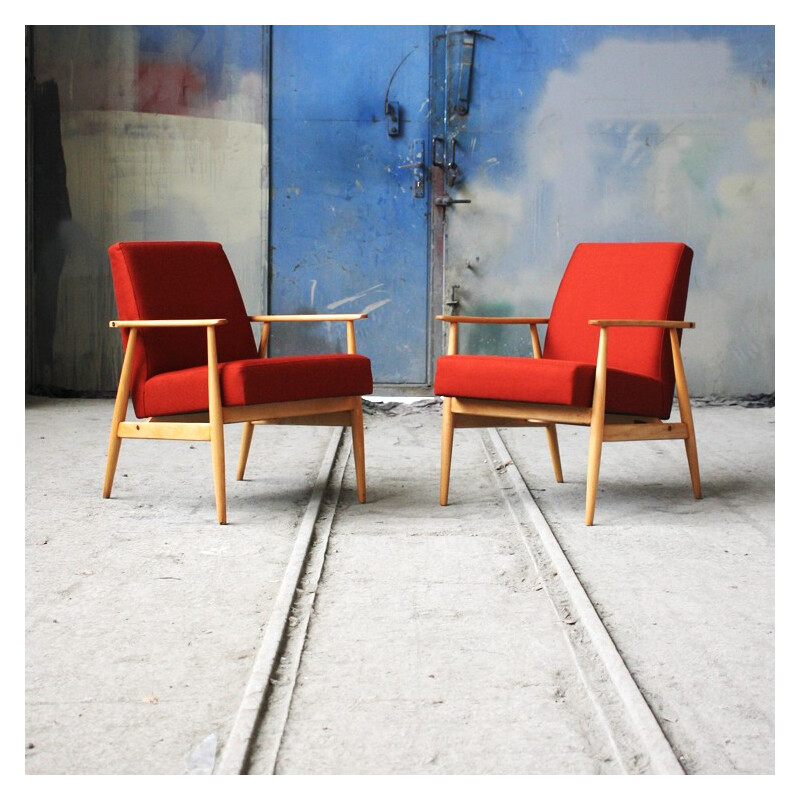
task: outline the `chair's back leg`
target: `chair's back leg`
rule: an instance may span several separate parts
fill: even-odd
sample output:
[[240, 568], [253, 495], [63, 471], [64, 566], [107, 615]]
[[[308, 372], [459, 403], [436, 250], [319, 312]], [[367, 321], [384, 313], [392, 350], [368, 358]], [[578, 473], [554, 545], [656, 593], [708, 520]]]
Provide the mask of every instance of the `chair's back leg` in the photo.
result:
[[443, 404], [441, 448], [440, 494], [440, 505], [446, 506], [448, 502], [450, 474], [454, 432], [454, 423], [453, 414], [451, 408], [452, 400], [448, 397], [444, 397]]
[[[244, 477], [254, 430], [254, 423], [245, 421], [243, 425], [239, 456], [237, 468], [237, 480], [242, 481]], [[267, 352], [269, 339], [270, 325], [269, 321], [262, 323], [261, 335], [258, 353], [260, 358], [265, 358]]]
[[103, 498], [110, 498], [122, 440], [118, 434], [119, 426], [126, 418], [132, 378], [133, 354], [136, 344], [138, 331], [134, 327], [129, 333], [120, 376], [112, 419], [103, 492]]
[[548, 423], [545, 427], [547, 436], [549, 449], [555, 475], [556, 482], [563, 483], [563, 475], [556, 426], [554, 423]]
[[248, 457], [254, 429], [254, 423], [246, 421], [243, 424], [241, 441], [237, 471], [237, 480], [242, 481], [244, 478]]
[[366, 482], [365, 449], [363, 414], [361, 397], [355, 397], [351, 415], [351, 430], [355, 471], [356, 473], [357, 495], [359, 503], [366, 503]]
[[702, 498], [702, 493], [699, 470], [699, 464], [690, 398], [680, 351], [680, 344], [677, 329], [670, 329], [671, 344], [676, 382], [676, 388], [681, 420], [686, 425], [688, 434], [685, 440], [685, 445], [694, 496], [697, 500]]

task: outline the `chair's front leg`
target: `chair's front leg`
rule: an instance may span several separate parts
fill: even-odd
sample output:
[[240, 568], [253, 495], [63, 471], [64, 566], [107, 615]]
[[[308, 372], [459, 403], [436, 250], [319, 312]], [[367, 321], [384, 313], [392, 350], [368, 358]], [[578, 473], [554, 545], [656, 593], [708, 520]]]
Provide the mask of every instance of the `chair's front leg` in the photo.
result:
[[454, 422], [452, 410], [452, 399], [446, 396], [443, 400], [442, 430], [441, 441], [440, 496], [440, 505], [446, 506], [448, 502], [450, 474], [454, 433]]
[[353, 447], [354, 464], [356, 473], [357, 495], [359, 503], [366, 503], [366, 482], [365, 449], [363, 413], [361, 398], [357, 396], [354, 400], [354, 404], [351, 413], [351, 432]]
[[601, 327], [598, 351], [590, 427], [590, 436], [587, 472], [587, 486], [585, 516], [585, 525], [592, 525], [594, 515], [599, 477], [600, 462], [604, 431], [607, 367], [607, 353], [608, 331], [607, 327]]
[[677, 394], [681, 420], [686, 426], [688, 434], [684, 442], [685, 446], [694, 496], [698, 499], [702, 499], [702, 493], [699, 470], [699, 465], [691, 405], [680, 349], [680, 343], [677, 329], [671, 327], [670, 334]]
[[212, 464], [218, 520], [220, 524], [226, 524], [225, 467], [224, 439], [221, 394], [219, 377], [215, 330], [213, 326], [207, 326], [209, 415]]
[[129, 331], [127, 344], [124, 356], [112, 419], [103, 492], [103, 498], [110, 498], [122, 440], [118, 434], [119, 426], [126, 418], [132, 378], [133, 360], [133, 355], [137, 339], [138, 329], [134, 328]]

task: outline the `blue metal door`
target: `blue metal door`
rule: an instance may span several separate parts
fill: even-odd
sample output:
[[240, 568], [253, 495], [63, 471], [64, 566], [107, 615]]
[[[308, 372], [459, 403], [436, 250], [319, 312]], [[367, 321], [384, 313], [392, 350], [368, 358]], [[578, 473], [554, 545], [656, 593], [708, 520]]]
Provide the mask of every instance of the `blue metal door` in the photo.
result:
[[[428, 264], [428, 189], [425, 166], [429, 141], [429, 30], [427, 26], [276, 26], [272, 28], [271, 59], [271, 149], [281, 157], [272, 160], [270, 208], [270, 309], [272, 313], [369, 312], [369, 319], [357, 326], [358, 350], [371, 357], [376, 384], [425, 385], [430, 382], [430, 284]], [[344, 346], [337, 326], [309, 329], [301, 342], [296, 331], [277, 326], [273, 348], [275, 354]]]

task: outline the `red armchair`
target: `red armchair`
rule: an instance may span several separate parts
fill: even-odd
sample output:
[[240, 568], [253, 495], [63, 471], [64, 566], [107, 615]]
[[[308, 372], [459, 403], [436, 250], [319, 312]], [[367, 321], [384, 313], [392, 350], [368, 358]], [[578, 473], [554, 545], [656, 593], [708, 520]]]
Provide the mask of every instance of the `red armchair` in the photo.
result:
[[[233, 271], [221, 245], [213, 242], [119, 242], [108, 249], [120, 321], [110, 321], [111, 328], [120, 328], [125, 352], [112, 421], [103, 496], [110, 497], [122, 440], [128, 438], [193, 440], [210, 441], [218, 522], [226, 523], [225, 466], [223, 425], [236, 422], [244, 423], [237, 478], [243, 480], [254, 424], [263, 423], [351, 426], [358, 499], [365, 503], [366, 490], [362, 395], [372, 393], [371, 360], [356, 352], [354, 322], [366, 314], [292, 315], [247, 316]], [[313, 321], [342, 321], [347, 327], [347, 353], [266, 358], [270, 324]], [[260, 346], [256, 348], [252, 322], [262, 323]], [[138, 421], [126, 421], [129, 398]]]
[[[693, 252], [682, 243], [585, 243], [577, 245], [560, 284], [549, 318], [502, 318], [438, 316], [449, 325], [448, 352], [437, 361], [434, 392], [444, 397], [442, 437], [440, 503], [446, 506], [448, 498], [454, 427], [545, 426], [557, 482], [563, 481], [556, 429], [557, 423], [590, 427], [585, 516], [586, 525], [593, 525], [602, 443], [617, 441], [680, 439], [684, 441], [694, 496], [702, 497], [695, 435], [690, 402], [680, 351], [681, 329], [693, 328], [695, 323], [683, 321]], [[534, 357], [458, 354], [458, 327], [469, 324], [529, 324]], [[676, 387], [681, 421], [669, 422]], [[547, 324], [545, 347], [541, 349], [537, 326]]]

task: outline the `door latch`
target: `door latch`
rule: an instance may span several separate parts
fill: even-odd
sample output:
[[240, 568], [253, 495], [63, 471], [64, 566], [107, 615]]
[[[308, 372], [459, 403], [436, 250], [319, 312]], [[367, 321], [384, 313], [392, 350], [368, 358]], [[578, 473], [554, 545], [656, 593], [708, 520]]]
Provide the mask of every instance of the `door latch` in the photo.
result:
[[460, 288], [460, 285], [451, 285], [451, 296], [450, 300], [444, 302], [453, 312], [461, 304], [457, 297], [457, 293]]
[[390, 101], [386, 100], [384, 109], [387, 122], [387, 134], [391, 137], [395, 137], [400, 135], [400, 106], [398, 102], [394, 101]]

